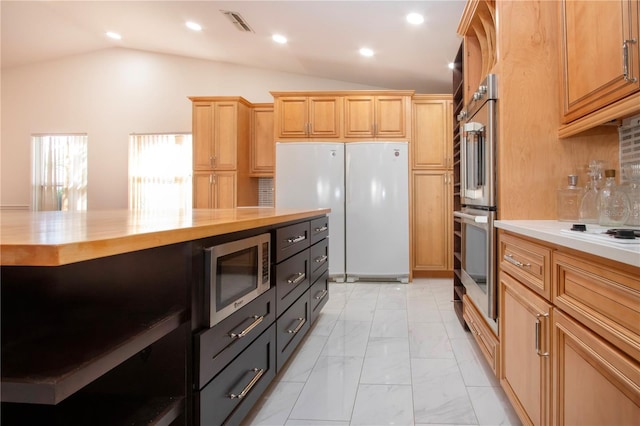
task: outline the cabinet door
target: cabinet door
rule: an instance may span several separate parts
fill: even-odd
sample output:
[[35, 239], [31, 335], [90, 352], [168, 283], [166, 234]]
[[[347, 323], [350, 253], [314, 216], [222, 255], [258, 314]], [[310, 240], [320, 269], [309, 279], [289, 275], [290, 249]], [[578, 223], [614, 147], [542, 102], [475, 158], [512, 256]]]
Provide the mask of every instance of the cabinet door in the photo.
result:
[[450, 126], [450, 101], [442, 100], [421, 100], [412, 102], [412, 124], [413, 128], [411, 144], [413, 149], [413, 168], [426, 169], [439, 169], [451, 167], [452, 145], [452, 130]]
[[214, 146], [213, 161], [213, 168], [216, 170], [236, 170], [238, 130], [238, 106], [237, 102], [214, 102], [214, 122], [213, 131], [214, 135], [213, 142]]
[[344, 122], [345, 130], [344, 128], [345, 137], [360, 138], [374, 138], [375, 108], [375, 98], [372, 96], [346, 96], [344, 99]]
[[276, 138], [306, 138], [308, 129], [308, 102], [307, 97], [284, 97], [276, 99], [274, 106], [277, 120], [275, 124], [276, 128]]
[[274, 111], [273, 107], [257, 107], [252, 109], [251, 118], [251, 163], [250, 174], [253, 176], [273, 176], [275, 167], [274, 117]]
[[500, 377], [502, 386], [524, 424], [543, 425], [550, 424], [551, 396], [550, 378], [551, 368], [550, 338], [551, 305], [536, 295], [506, 273], [500, 271], [500, 308], [501, 316], [499, 324], [500, 345], [502, 365]]
[[375, 116], [374, 131], [375, 137], [379, 139], [392, 138], [405, 138], [407, 133], [406, 125], [407, 103], [407, 98], [404, 96], [377, 96], [375, 104]]
[[214, 195], [212, 188], [213, 173], [209, 172], [195, 172], [193, 178], [193, 199], [192, 203], [194, 208], [213, 208], [214, 202]]
[[193, 179], [193, 208], [236, 208], [236, 172], [195, 172]]
[[[596, 1], [578, 1], [562, 0], [562, 18], [563, 32], [562, 43], [564, 78], [564, 122], [566, 123], [597, 110], [630, 94], [640, 90], [638, 11], [638, 0]], [[593, 31], [597, 28], [603, 31]]]
[[413, 231], [414, 259], [413, 270], [428, 271], [450, 271], [452, 267], [452, 253], [451, 246], [452, 234], [451, 229], [453, 217], [451, 199], [450, 172], [444, 171], [419, 171], [413, 173]]
[[337, 97], [324, 97], [310, 97], [308, 101], [309, 110], [308, 113], [309, 120], [308, 135], [315, 138], [335, 138], [340, 137], [341, 98]]
[[213, 142], [213, 130], [214, 108], [212, 104], [208, 102], [194, 102], [192, 108], [193, 120], [192, 124], [193, 128], [193, 170], [211, 170], [213, 166], [214, 147]]
[[554, 316], [554, 405], [554, 425], [637, 425], [640, 418], [640, 364], [617, 350], [565, 314], [557, 310]]

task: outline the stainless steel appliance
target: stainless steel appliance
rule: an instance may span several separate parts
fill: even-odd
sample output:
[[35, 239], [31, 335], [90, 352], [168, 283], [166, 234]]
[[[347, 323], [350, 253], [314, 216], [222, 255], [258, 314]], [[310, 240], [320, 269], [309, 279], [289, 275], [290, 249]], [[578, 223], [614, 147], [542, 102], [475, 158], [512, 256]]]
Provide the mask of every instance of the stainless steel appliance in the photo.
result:
[[496, 182], [497, 107], [497, 80], [495, 74], [489, 74], [474, 94], [472, 100], [467, 106], [461, 146], [461, 175], [460, 184], [461, 211], [454, 212], [454, 216], [461, 225], [461, 265], [460, 278], [467, 294], [473, 301], [477, 308], [483, 313], [489, 324], [497, 334], [497, 289], [496, 234], [494, 222], [497, 217]]
[[206, 248], [205, 253], [205, 292], [206, 308], [209, 315], [209, 326], [215, 325], [269, 289], [270, 285], [270, 233], [263, 234]]

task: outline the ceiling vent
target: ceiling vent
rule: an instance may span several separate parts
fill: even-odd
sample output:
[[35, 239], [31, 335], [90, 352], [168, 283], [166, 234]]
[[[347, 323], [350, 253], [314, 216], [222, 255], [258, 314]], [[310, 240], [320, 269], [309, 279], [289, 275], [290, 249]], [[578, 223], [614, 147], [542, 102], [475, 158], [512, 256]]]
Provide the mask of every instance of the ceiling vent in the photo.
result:
[[248, 25], [244, 19], [239, 13], [230, 11], [221, 10], [221, 14], [222, 13], [227, 16], [230, 21], [234, 24], [239, 31], [246, 32], [254, 32], [252, 28]]

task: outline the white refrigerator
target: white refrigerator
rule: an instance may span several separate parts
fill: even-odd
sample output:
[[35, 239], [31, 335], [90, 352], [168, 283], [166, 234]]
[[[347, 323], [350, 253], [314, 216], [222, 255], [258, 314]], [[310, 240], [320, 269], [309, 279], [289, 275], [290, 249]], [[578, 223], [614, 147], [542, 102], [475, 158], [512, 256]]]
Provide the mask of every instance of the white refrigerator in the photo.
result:
[[277, 142], [276, 147], [275, 206], [285, 208], [314, 208], [327, 207], [333, 209], [329, 216], [329, 276], [336, 281], [377, 280], [408, 282], [409, 273], [408, 150], [408, 142], [357, 142], [345, 143], [323, 142]]

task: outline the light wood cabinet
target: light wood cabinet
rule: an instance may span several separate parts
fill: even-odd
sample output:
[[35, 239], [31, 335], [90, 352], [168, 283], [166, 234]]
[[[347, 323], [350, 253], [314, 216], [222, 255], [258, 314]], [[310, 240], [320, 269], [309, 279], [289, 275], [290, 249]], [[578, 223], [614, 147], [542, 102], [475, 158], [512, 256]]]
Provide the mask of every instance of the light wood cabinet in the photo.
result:
[[561, 4], [562, 28], [561, 42], [563, 73], [563, 123], [567, 123], [600, 109], [640, 90], [639, 7], [640, 2], [635, 0], [597, 1], [581, 1], [563, 0]]
[[408, 139], [407, 118], [410, 105], [410, 97], [401, 95], [381, 95], [377, 96], [365, 95], [345, 96], [344, 101], [344, 138], [377, 139]]
[[274, 107], [275, 127], [274, 132], [276, 140], [282, 139], [333, 138], [341, 137], [340, 121], [342, 108], [342, 99], [337, 96], [280, 96], [274, 93]]
[[274, 176], [275, 170], [275, 152], [274, 129], [274, 111], [273, 104], [253, 104], [251, 111], [250, 137], [251, 139], [250, 152], [251, 158], [250, 171], [250, 175], [254, 177], [270, 177]]
[[445, 98], [428, 95], [415, 95], [412, 104], [412, 133], [411, 137], [412, 153], [413, 169], [448, 169], [452, 167], [452, 102], [449, 95]]
[[436, 171], [422, 170], [412, 172], [413, 181], [412, 186], [413, 190], [412, 205], [413, 229], [413, 263], [412, 267], [414, 274], [423, 275], [419, 272], [449, 272], [452, 268], [452, 250], [451, 246], [452, 234], [451, 228], [453, 219], [451, 188], [452, 175], [450, 171], [444, 170]]
[[193, 148], [193, 206], [197, 208], [225, 208], [258, 204], [258, 181], [249, 176], [250, 166], [250, 126], [251, 104], [241, 97], [190, 97], [192, 104]]
[[556, 310], [553, 320], [554, 357], [553, 416], [553, 423], [557, 425], [637, 425], [640, 418], [640, 367], [637, 358], [633, 359], [613, 347], [566, 314]]
[[514, 278], [502, 271], [499, 273], [500, 299], [500, 348], [502, 364], [500, 375], [501, 385], [524, 424], [543, 425], [550, 424], [551, 416], [551, 339], [550, 335], [553, 316], [551, 304], [538, 296]]
[[469, 297], [465, 294], [463, 297], [463, 317], [486, 360], [496, 376], [499, 374], [500, 360], [500, 350], [499, 352], [500, 343], [498, 338], [491, 328], [483, 318], [483, 316]]
[[194, 208], [234, 208], [237, 206], [236, 197], [236, 172], [222, 171], [224, 172], [195, 172], [193, 180], [193, 198]]

